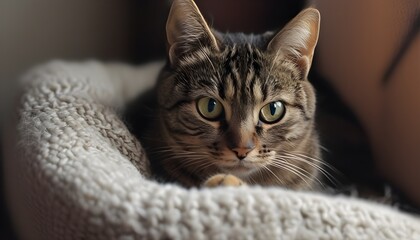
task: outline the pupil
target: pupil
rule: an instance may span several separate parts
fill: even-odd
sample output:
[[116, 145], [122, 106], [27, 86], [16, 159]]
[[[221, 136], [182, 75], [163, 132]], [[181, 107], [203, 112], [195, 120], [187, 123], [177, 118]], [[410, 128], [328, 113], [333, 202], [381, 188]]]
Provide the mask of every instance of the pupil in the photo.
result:
[[276, 111], [276, 103], [270, 103], [270, 111], [271, 115], [274, 115]]
[[213, 109], [214, 111], [216, 105], [216, 101], [213, 99], [209, 99], [208, 104], [208, 112], [213, 112]]

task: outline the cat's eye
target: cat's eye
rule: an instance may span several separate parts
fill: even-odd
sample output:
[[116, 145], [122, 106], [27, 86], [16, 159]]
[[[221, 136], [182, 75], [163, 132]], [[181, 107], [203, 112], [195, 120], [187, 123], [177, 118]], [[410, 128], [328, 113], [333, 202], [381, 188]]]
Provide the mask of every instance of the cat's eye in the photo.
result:
[[197, 101], [197, 107], [198, 111], [202, 117], [208, 120], [216, 120], [222, 115], [223, 111], [223, 107], [221, 103], [217, 100], [209, 97], [203, 97]]
[[264, 106], [260, 111], [259, 117], [262, 122], [270, 124], [274, 123], [282, 119], [285, 113], [285, 108], [284, 104], [280, 101], [274, 101], [276, 102], [271, 102]]

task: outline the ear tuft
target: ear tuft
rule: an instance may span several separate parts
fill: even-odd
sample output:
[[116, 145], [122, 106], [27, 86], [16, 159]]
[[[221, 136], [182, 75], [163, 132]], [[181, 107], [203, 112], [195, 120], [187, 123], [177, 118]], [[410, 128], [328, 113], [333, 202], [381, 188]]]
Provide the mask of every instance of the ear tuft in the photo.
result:
[[169, 59], [172, 65], [173, 64], [186, 53], [196, 50], [196, 48], [205, 46], [210, 47], [214, 50], [219, 50], [216, 38], [207, 24], [193, 0], [174, 0], [172, 4], [166, 26], [166, 30], [169, 53]]
[[318, 40], [320, 20], [320, 15], [319, 11], [313, 8], [309, 8], [302, 11], [285, 26], [281, 31], [277, 33], [269, 43], [266, 49], [277, 56], [281, 55], [293, 61], [302, 73], [302, 78], [306, 79], [311, 65], [314, 52]]

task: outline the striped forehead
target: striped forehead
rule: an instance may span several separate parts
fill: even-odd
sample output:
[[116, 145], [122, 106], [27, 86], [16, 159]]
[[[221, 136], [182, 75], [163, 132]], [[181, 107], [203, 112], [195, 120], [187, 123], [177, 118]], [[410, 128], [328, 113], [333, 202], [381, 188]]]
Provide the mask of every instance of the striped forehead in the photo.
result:
[[260, 51], [250, 46], [249, 44], [239, 46], [235, 45], [225, 50], [222, 62], [222, 70], [223, 72], [221, 80], [218, 87], [221, 98], [230, 101], [238, 101], [238, 103], [246, 104], [258, 102], [262, 101], [265, 95], [263, 91], [264, 85], [261, 78], [261, 71], [263, 63], [262, 55]]
[[260, 103], [278, 94], [281, 89], [289, 88], [289, 81], [283, 81], [291, 78], [293, 67], [287, 65], [279, 64], [273, 67], [269, 57], [260, 49], [255, 47], [248, 43], [243, 44], [233, 44], [224, 48], [222, 53], [213, 52], [210, 48], [204, 47], [198, 49], [183, 57], [179, 63], [179, 74], [177, 77], [177, 84], [181, 90], [187, 95], [195, 93], [214, 95], [233, 105], [251, 105]]

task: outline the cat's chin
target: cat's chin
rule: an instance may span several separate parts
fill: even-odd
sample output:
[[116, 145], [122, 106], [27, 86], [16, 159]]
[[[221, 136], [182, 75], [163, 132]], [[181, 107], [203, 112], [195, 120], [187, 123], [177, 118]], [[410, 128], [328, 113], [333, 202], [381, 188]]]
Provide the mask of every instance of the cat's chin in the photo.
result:
[[242, 164], [238, 164], [234, 166], [225, 167], [227, 166], [221, 167], [219, 168], [223, 169], [221, 170], [227, 174], [231, 174], [236, 176], [239, 177], [246, 177], [253, 173], [253, 172], [257, 170], [257, 167], [251, 166], [246, 166]]

